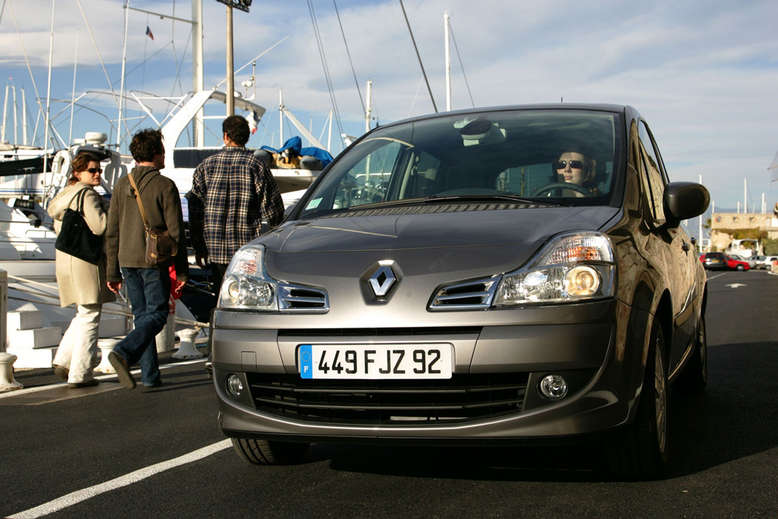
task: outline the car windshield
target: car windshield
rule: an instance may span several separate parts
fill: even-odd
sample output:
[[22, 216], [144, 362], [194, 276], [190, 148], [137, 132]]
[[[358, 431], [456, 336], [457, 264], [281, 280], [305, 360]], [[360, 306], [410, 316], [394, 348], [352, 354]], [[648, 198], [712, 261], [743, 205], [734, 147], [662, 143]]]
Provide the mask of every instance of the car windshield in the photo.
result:
[[351, 210], [397, 205], [439, 203], [461, 200], [507, 200], [566, 205], [607, 205], [610, 201], [622, 154], [622, 119], [620, 114], [601, 111], [535, 109], [486, 112], [445, 116], [400, 123], [375, 131], [341, 156], [306, 199], [298, 217], [304, 218]]

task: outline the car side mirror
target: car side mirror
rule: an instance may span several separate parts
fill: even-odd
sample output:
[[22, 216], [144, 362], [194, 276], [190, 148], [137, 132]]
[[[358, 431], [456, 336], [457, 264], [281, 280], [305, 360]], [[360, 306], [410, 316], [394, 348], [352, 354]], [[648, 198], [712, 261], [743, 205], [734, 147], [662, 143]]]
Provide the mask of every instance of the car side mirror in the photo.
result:
[[700, 184], [688, 182], [674, 182], [666, 185], [663, 198], [664, 206], [668, 225], [675, 227], [683, 220], [698, 216], [706, 210], [709, 204], [710, 198], [708, 190]]

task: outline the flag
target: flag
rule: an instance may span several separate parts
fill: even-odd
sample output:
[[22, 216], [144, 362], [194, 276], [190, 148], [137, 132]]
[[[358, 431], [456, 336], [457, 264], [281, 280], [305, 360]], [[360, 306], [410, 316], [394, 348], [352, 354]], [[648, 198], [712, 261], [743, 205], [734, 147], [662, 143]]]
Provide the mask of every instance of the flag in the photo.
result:
[[148, 25], [147, 25], [145, 33], [151, 40], [154, 40], [154, 36]]

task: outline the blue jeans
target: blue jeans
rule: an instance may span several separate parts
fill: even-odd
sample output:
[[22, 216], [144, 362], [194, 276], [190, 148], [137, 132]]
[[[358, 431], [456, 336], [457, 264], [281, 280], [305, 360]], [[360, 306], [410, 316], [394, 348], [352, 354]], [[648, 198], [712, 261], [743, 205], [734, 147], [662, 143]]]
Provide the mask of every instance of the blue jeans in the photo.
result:
[[165, 326], [169, 312], [170, 283], [167, 268], [136, 268], [122, 267], [121, 272], [134, 317], [134, 329], [114, 347], [114, 351], [127, 361], [128, 366], [139, 363], [142, 375], [142, 384], [149, 386], [159, 384], [161, 380], [158, 364], [155, 337]]

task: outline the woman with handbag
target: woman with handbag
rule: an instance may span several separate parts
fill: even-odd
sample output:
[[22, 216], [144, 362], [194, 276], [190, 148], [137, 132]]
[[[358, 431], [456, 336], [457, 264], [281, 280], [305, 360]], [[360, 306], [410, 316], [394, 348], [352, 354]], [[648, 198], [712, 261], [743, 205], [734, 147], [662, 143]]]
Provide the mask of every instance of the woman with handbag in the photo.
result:
[[77, 313], [62, 338], [53, 362], [54, 372], [73, 388], [93, 386], [99, 382], [92, 376], [96, 359], [98, 332], [102, 304], [115, 299], [106, 287], [106, 265], [102, 239], [106, 229], [108, 204], [94, 189], [100, 182], [102, 170], [99, 157], [85, 152], [77, 155], [72, 162], [72, 173], [68, 183], [49, 204], [48, 213], [54, 220], [54, 226], [58, 236], [56, 244], [56, 276], [59, 289], [60, 305], [64, 307], [75, 304]]

